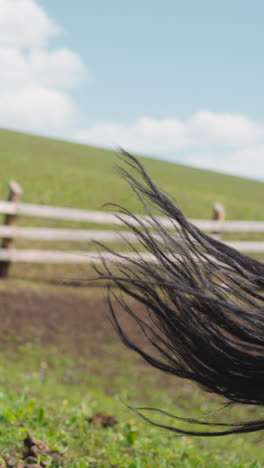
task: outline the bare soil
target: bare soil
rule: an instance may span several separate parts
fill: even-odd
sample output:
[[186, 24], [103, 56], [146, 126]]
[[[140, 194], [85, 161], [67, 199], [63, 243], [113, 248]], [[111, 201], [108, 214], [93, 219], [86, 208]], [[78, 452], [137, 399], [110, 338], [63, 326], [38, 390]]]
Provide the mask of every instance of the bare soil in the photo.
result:
[[[113, 344], [117, 346], [117, 352], [122, 351], [122, 356], [126, 349], [117, 335], [110, 320], [107, 302], [103, 291], [99, 296], [98, 291], [94, 294], [82, 295], [65, 288], [54, 292], [41, 289], [39, 291], [14, 287], [0, 291], [1, 302], [0, 311], [0, 338], [2, 342], [13, 347], [26, 341], [39, 344], [61, 346], [72, 352], [87, 354], [96, 348], [99, 352], [101, 346], [108, 344]], [[132, 321], [127, 320], [126, 329], [132, 336], [138, 337], [138, 330], [136, 324]], [[140, 305], [134, 303], [134, 308], [141, 309]], [[115, 309], [121, 308], [116, 304]]]

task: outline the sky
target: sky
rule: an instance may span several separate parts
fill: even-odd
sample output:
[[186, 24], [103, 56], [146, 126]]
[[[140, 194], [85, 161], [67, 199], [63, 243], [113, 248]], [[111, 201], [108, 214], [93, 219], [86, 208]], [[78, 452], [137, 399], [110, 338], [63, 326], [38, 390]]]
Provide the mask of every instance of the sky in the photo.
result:
[[0, 0], [0, 127], [110, 148], [122, 147], [129, 151], [175, 162], [264, 180], [264, 123], [263, 100], [264, 66], [263, 54], [264, 46], [264, 4], [263, 0], [157, 0], [95, 0]]

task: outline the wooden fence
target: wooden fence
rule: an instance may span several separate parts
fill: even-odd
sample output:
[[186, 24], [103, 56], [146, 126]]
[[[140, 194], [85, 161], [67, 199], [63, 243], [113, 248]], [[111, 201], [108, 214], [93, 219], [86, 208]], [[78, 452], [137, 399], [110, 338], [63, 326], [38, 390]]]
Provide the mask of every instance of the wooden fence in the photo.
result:
[[[77, 209], [21, 203], [22, 191], [18, 184], [11, 182], [8, 201], [0, 201], [0, 213], [4, 213], [4, 224], [0, 226], [0, 236], [3, 240], [0, 250], [0, 277], [7, 277], [11, 262], [42, 263], [98, 263], [104, 258], [114, 262], [120, 261], [124, 262], [136, 255], [132, 253], [122, 253], [122, 258], [118, 258], [109, 253], [99, 253], [95, 251], [85, 251], [81, 250], [72, 252], [60, 250], [41, 250], [15, 249], [15, 239], [21, 239], [51, 241], [89, 242], [93, 241], [108, 242], [119, 242], [126, 241], [133, 242], [137, 240], [135, 234], [119, 229], [125, 223], [114, 214], [110, 213]], [[223, 207], [218, 204], [214, 204], [213, 220], [191, 220], [193, 224], [205, 231], [213, 233], [236, 232], [264, 233], [264, 221], [225, 221]], [[17, 216], [29, 216], [61, 220], [65, 220], [117, 226], [117, 230], [85, 230], [76, 229], [16, 227]], [[264, 242], [244, 241], [228, 241], [227, 244], [243, 252], [252, 253], [264, 253]], [[169, 229], [175, 229], [175, 223], [168, 218], [158, 217], [160, 224]], [[151, 226], [151, 218], [144, 216], [139, 216], [140, 222]], [[154, 257], [147, 253], [142, 253], [141, 257], [149, 261], [155, 261]], [[137, 221], [123, 215], [123, 219], [137, 225]]]

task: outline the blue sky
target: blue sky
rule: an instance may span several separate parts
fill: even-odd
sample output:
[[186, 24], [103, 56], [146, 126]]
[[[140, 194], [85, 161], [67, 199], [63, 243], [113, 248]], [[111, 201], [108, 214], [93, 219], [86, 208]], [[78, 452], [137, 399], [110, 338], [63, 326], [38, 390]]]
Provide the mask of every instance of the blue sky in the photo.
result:
[[[145, 0], [130, 2], [117, 0], [92, 2], [88, 0], [0, 0], [0, 25], [4, 31], [0, 36], [0, 64], [13, 72], [11, 81], [7, 72], [3, 79], [7, 90], [2, 86], [2, 107], [0, 94], [0, 126], [109, 147], [120, 145], [128, 150], [174, 161], [264, 179], [264, 124], [262, 91], [264, 74], [263, 52], [264, 38], [263, 26], [264, 6], [263, 1], [225, 0], [220, 1], [174, 0], [153, 1]], [[23, 103], [30, 103], [24, 111], [14, 110], [14, 101], [24, 109]], [[37, 108], [39, 116], [36, 123], [33, 114]], [[33, 19], [35, 31], [28, 32]]]
[[245, 113], [253, 119], [263, 119], [263, 102], [261, 96], [263, 91], [264, 65], [262, 56], [264, 43], [263, 21], [264, 13], [264, 4], [261, 0], [252, 2], [240, 0], [217, 1], [137, 0], [130, 2], [122, 0], [108, 0], [92, 2], [88, 0], [68, 1], [43, 0], [39, 2], [64, 30], [64, 35], [57, 40], [57, 45], [66, 46], [76, 51], [81, 55], [94, 79], [86, 89], [85, 94], [81, 89], [76, 95], [80, 98], [82, 111], [86, 116], [86, 121], [93, 124], [94, 120], [115, 119], [126, 123], [146, 114], [156, 118], [177, 117], [184, 118], [203, 108], [217, 112]]

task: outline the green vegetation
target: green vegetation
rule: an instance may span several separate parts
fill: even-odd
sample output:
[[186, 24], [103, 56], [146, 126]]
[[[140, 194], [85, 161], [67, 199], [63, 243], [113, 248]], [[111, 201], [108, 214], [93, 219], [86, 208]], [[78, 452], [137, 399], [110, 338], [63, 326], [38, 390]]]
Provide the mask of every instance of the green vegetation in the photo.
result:
[[[118, 359], [109, 349], [104, 356], [104, 368], [99, 359], [62, 355], [54, 348], [44, 350], [27, 344], [19, 347], [19, 360], [17, 355], [8, 354], [8, 367], [3, 352], [0, 359], [1, 377], [0, 410], [0, 453], [3, 457], [7, 452], [18, 459], [22, 452], [23, 440], [28, 433], [48, 444], [51, 450], [58, 451], [63, 457], [51, 465], [78, 468], [90, 467], [161, 468], [260, 468], [264, 462], [262, 434], [208, 439], [189, 437], [177, 437], [173, 434], [145, 423], [124, 406], [123, 402], [130, 404], [147, 403], [156, 407], [165, 408], [176, 414], [204, 414], [217, 407], [209, 398], [205, 398], [185, 384], [184, 390], [177, 383], [171, 386], [169, 378], [166, 382], [166, 391], [158, 385], [158, 374], [148, 368], [136, 366], [133, 360]], [[95, 422], [89, 422], [89, 418], [99, 413], [115, 416], [119, 422], [112, 427], [103, 427]], [[241, 418], [249, 417], [249, 410], [235, 409], [232, 416]], [[224, 420], [224, 414], [220, 413], [213, 417]], [[47, 458], [40, 456], [40, 461]], [[140, 372], [140, 380], [136, 379]]]
[[[67, 294], [74, 295], [70, 288], [56, 286], [56, 282], [87, 278], [89, 266], [13, 265], [11, 271], [11, 278], [1, 283], [2, 307], [0, 311], [2, 348], [0, 352], [0, 456], [22, 457], [23, 441], [28, 433], [48, 444], [51, 450], [61, 454], [58, 459], [39, 456], [39, 462], [50, 461], [53, 467], [63, 466], [74, 468], [96, 467], [101, 468], [261, 468], [264, 464], [263, 435], [259, 433], [234, 437], [210, 438], [178, 437], [174, 434], [147, 424], [123, 404], [154, 406], [181, 416], [200, 417], [220, 407], [220, 402], [186, 383], [158, 373], [124, 350], [118, 340], [98, 339], [91, 349], [91, 336], [87, 336], [87, 353], [77, 352], [68, 345], [63, 322], [55, 323], [57, 311], [61, 311], [60, 302], [55, 302], [58, 310], [52, 311], [56, 295], [62, 297], [66, 304]], [[118, 158], [114, 152], [66, 142], [0, 130], [0, 158], [1, 164], [0, 199], [6, 198], [8, 180], [15, 179], [23, 188], [23, 202], [100, 210], [105, 202], [119, 203], [136, 212], [143, 212], [138, 202], [117, 173]], [[263, 206], [264, 198], [263, 183], [145, 158], [144, 163], [152, 176], [164, 190], [174, 196], [189, 217], [210, 219], [213, 202], [218, 201], [225, 205], [228, 219], [263, 220]], [[254, 408], [235, 407], [209, 416], [209, 420], [225, 421], [231, 417], [234, 421], [262, 417]], [[39, 314], [45, 324], [55, 328], [62, 336], [60, 344], [49, 343], [50, 333], [46, 338], [38, 322], [33, 326], [35, 315]], [[93, 312], [101, 313], [96, 302], [100, 294], [100, 290], [91, 288], [75, 288], [74, 294], [83, 300], [95, 300]], [[83, 227], [80, 223], [59, 222], [32, 218], [20, 221], [21, 225]], [[98, 413], [113, 415], [119, 421], [112, 427], [104, 427], [88, 420]], [[20, 304], [24, 299], [26, 308], [32, 309], [23, 333], [15, 321], [22, 315]], [[55, 243], [19, 241], [18, 245], [25, 248], [56, 247]], [[25, 289], [34, 293], [37, 299], [27, 302], [23, 293]], [[155, 421], [173, 424], [173, 420], [165, 420], [156, 414]], [[61, 248], [76, 249], [76, 245], [64, 243]], [[7, 325], [5, 319], [13, 309], [12, 321]], [[10, 296], [20, 297], [16, 303], [10, 305]], [[78, 314], [74, 304], [72, 314]], [[77, 328], [81, 334], [82, 328], [79, 323]], [[69, 329], [73, 323], [69, 317]], [[35, 340], [35, 334], [41, 341]]]
[[[10, 179], [16, 179], [22, 186], [24, 191], [23, 200], [26, 202], [97, 210], [101, 210], [106, 202], [121, 203], [133, 211], [141, 210], [135, 198], [127, 188], [127, 184], [121, 180], [116, 170], [118, 159], [114, 152], [82, 145], [1, 130], [0, 135], [0, 159], [1, 163], [0, 198], [6, 197], [6, 185]], [[186, 213], [188, 217], [210, 219], [212, 208], [212, 203], [216, 201], [223, 203], [226, 208], [228, 219], [262, 220], [264, 197], [263, 183], [255, 181], [192, 168], [153, 159], [144, 158], [144, 164], [157, 183], [175, 198]]]

